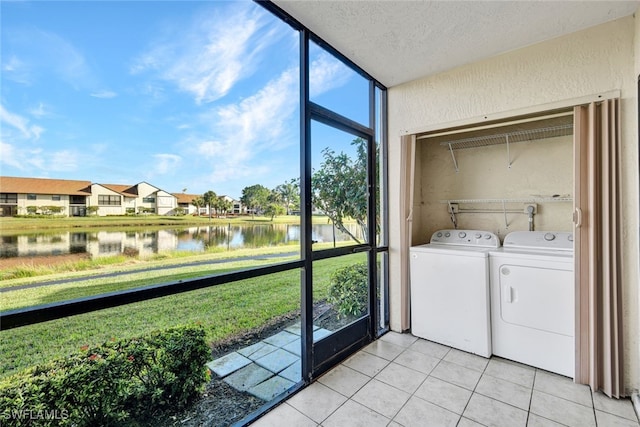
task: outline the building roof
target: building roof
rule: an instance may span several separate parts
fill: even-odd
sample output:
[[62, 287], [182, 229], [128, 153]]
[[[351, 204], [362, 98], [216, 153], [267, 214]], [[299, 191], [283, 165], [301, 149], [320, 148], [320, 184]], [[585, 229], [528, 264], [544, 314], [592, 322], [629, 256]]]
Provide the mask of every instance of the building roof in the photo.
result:
[[115, 192], [119, 193], [127, 197], [134, 197], [138, 195], [137, 186], [126, 185], [118, 184], [98, 184]]
[[202, 195], [196, 194], [175, 193], [174, 193], [170, 193], [177, 198], [177, 202], [183, 204], [190, 204], [192, 200], [193, 200], [199, 197], [202, 197]]
[[76, 195], [87, 196], [91, 194], [91, 181], [68, 180], [56, 179], [33, 178], [13, 177], [0, 176], [0, 192], [5, 193], [18, 193], [64, 195]]

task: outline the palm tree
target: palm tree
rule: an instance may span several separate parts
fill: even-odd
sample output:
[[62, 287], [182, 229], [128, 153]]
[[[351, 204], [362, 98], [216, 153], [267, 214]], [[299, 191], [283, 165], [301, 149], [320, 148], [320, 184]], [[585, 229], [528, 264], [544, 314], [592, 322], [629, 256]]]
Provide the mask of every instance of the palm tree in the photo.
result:
[[196, 207], [196, 209], [199, 216], [200, 213], [200, 209], [205, 206], [205, 203], [202, 197], [197, 197], [191, 201], [191, 204]]
[[280, 195], [282, 203], [285, 206], [287, 215], [290, 215], [292, 207], [299, 203], [299, 192], [300, 194], [299, 185], [299, 179], [291, 179], [291, 180], [277, 186], [273, 191]]
[[209, 214], [209, 218], [211, 221], [212, 213], [212, 208], [215, 203], [217, 199], [217, 195], [214, 191], [208, 190], [210, 191], [205, 192], [202, 197], [205, 203], [208, 207]]

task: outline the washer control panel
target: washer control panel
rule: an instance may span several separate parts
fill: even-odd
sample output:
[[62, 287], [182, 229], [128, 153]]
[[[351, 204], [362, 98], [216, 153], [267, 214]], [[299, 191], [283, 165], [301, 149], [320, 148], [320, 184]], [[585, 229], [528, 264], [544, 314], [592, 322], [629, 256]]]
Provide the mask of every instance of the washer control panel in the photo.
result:
[[504, 245], [505, 249], [513, 248], [524, 249], [550, 250], [573, 251], [573, 232], [535, 231], [517, 231], [508, 234], [504, 240]]
[[439, 230], [434, 233], [431, 238], [430, 243], [451, 245], [496, 248], [500, 247], [500, 241], [497, 235], [489, 231], [475, 230], [467, 230], [447, 229], [445, 230]]

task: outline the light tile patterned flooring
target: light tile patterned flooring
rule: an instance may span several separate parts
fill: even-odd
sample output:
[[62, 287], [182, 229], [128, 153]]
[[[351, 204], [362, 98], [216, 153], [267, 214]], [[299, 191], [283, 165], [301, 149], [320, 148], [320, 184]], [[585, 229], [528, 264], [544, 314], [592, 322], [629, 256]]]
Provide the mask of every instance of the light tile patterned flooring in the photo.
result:
[[307, 426], [340, 427], [414, 426], [427, 427], [519, 426], [636, 427], [640, 425], [630, 400], [609, 399], [601, 393], [591, 393], [589, 386], [578, 385], [568, 378], [496, 357], [487, 359], [405, 334], [390, 332], [349, 358], [253, 424], [257, 427]]

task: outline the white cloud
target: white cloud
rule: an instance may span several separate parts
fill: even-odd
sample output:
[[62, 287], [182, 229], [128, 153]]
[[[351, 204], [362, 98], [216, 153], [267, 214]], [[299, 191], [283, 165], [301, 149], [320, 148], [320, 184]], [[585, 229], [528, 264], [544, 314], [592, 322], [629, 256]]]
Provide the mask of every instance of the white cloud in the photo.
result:
[[349, 79], [352, 75], [353, 71], [343, 63], [331, 55], [325, 52], [321, 52], [311, 63], [309, 75], [310, 85], [310, 96], [314, 97], [333, 89], [343, 86]]
[[29, 110], [29, 114], [37, 118], [41, 118], [52, 114], [48, 107], [46, 106], [41, 102], [40, 102], [37, 107], [35, 107]]
[[3, 76], [12, 81], [28, 85], [35, 84], [40, 80], [48, 85], [54, 77], [61, 80], [76, 90], [99, 92], [99, 88], [103, 86], [95, 69], [85, 57], [84, 53], [71, 41], [57, 33], [36, 28], [28, 28], [24, 28], [8, 30], [4, 33], [3, 46], [7, 45], [7, 51], [13, 51], [20, 52], [20, 56], [11, 56], [2, 64]]
[[153, 157], [155, 161], [152, 176], [161, 175], [175, 173], [180, 166], [182, 162], [181, 156], [173, 154], [154, 154]]
[[13, 145], [0, 141], [0, 164], [8, 165], [16, 168], [20, 170], [24, 170], [24, 164], [19, 154]]
[[78, 166], [79, 162], [79, 155], [77, 152], [70, 150], [62, 150], [45, 155], [46, 161], [46, 169], [51, 171], [70, 172], [76, 170]]
[[101, 90], [96, 92], [90, 93], [90, 96], [98, 98], [105, 98], [103, 99], [113, 98], [117, 96], [117, 93], [114, 92], [109, 90]]
[[211, 113], [201, 119], [205, 122], [216, 123], [213, 132], [216, 138], [202, 140], [193, 144], [197, 137], [193, 135], [188, 144], [195, 146], [195, 155], [208, 163], [213, 171], [209, 175], [209, 180], [214, 184], [252, 176], [256, 179], [270, 170], [267, 160], [272, 153], [294, 141], [288, 133], [292, 115], [296, 110], [298, 102], [298, 68], [291, 68], [278, 76], [255, 94], [235, 104], [230, 104], [214, 109]]
[[268, 44], [273, 43], [277, 37], [268, 26], [268, 13], [260, 7], [248, 2], [232, 3], [226, 10], [201, 13], [198, 19], [189, 29], [180, 28], [168, 36], [165, 43], [159, 44], [137, 58], [130, 70], [134, 75], [150, 70], [157, 72], [160, 78], [174, 83], [179, 89], [193, 95], [197, 104], [212, 102], [226, 95], [237, 82], [253, 74], [257, 69], [256, 62]]
[[198, 145], [198, 152], [205, 157], [213, 159], [222, 159], [227, 163], [238, 163], [258, 155], [261, 151], [281, 145], [286, 131], [284, 124], [287, 118], [294, 112], [298, 102], [297, 91], [297, 69], [288, 69], [255, 94], [235, 104], [231, 104], [215, 109], [213, 113], [214, 117], [208, 117], [204, 120], [211, 120], [218, 125], [215, 130], [219, 138], [203, 142]]
[[21, 133], [23, 138], [37, 140], [45, 129], [37, 125], [31, 125], [28, 119], [24, 117], [6, 110], [3, 105], [0, 105], [0, 122], [4, 123], [17, 130]]
[[52, 152], [48, 152], [40, 148], [31, 148], [20, 145], [12, 144], [2, 141], [0, 144], [0, 164], [12, 167], [22, 171], [28, 172], [32, 175], [37, 175], [44, 172], [70, 172], [76, 170], [81, 159], [81, 154], [72, 150], [61, 150]]
[[2, 64], [3, 77], [13, 81], [21, 84], [28, 85], [31, 83], [31, 79], [30, 72], [28, 68], [24, 62], [14, 55], [13, 55], [8, 58]]

